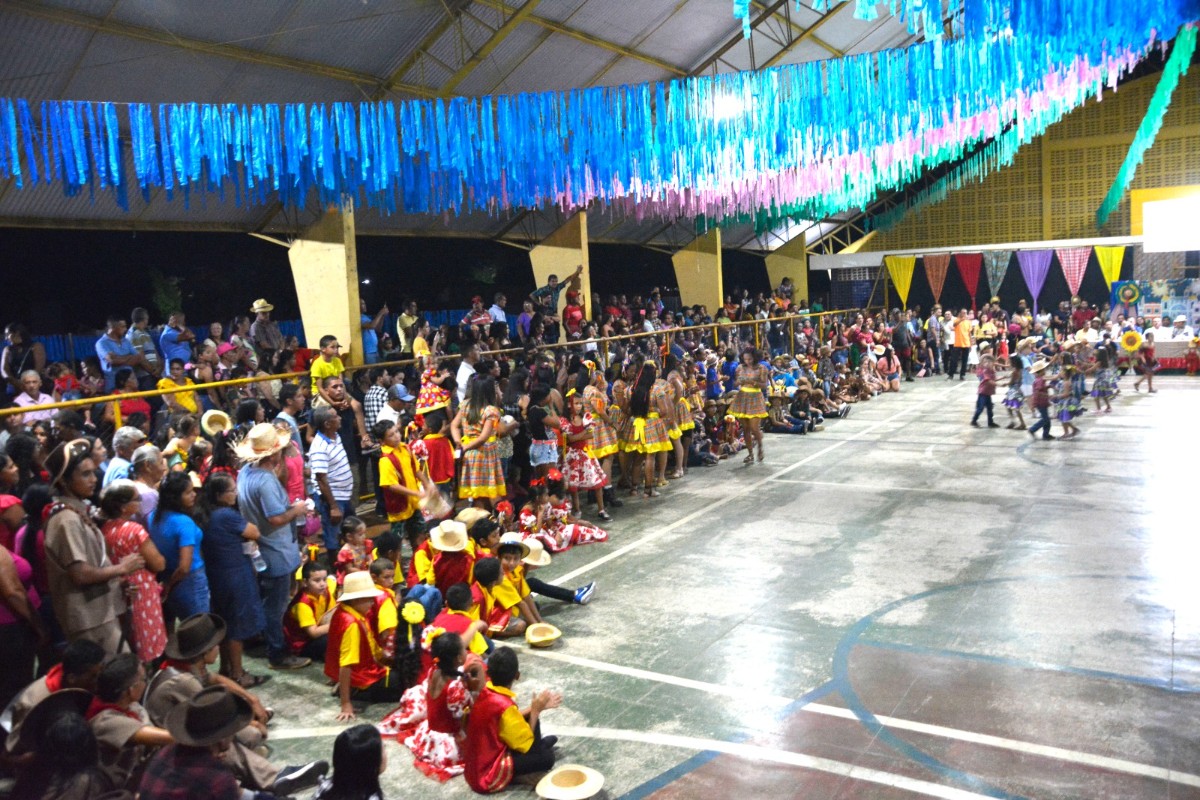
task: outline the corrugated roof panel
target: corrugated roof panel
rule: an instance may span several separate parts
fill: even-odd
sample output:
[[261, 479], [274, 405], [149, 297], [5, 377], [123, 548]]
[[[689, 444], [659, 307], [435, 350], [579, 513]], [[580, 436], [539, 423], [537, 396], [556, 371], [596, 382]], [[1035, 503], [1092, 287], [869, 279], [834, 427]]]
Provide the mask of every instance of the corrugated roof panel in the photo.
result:
[[891, 17], [887, 17], [872, 30], [867, 31], [855, 44], [848, 48], [842, 48], [848, 53], [863, 53], [904, 47], [916, 40], [903, 24]]
[[331, 102], [349, 101], [354, 102], [364, 100], [364, 89], [348, 82], [323, 76], [311, 75], [289, 70], [240, 64], [238, 70], [222, 88], [219, 98], [228, 102], [248, 103]]
[[42, 5], [74, 11], [102, 18], [108, 14], [119, 0], [43, 0]]
[[75, 27], [61, 25], [35, 17], [13, 12], [4, 12], [0, 6], [0, 95], [26, 98], [32, 101], [59, 98], [63, 88], [67, 86], [73, 65], [83, 54], [91, 37], [91, 31]]
[[120, 0], [113, 9], [111, 19], [116, 21], [173, 34], [181, 37], [216, 43], [224, 43], [259, 49], [280, 26], [287, 26], [293, 14], [292, 4], [265, 2], [248, 3], [243, 0], [206, 0], [202, 3], [190, 2], [163, 2], [159, 0]]
[[787, 52], [777, 63], [779, 65], [794, 64], [831, 58], [832, 54], [826, 49], [814, 43], [809, 38], [790, 47]]
[[[516, 91], [508, 87], [506, 77], [537, 49], [543, 40], [548, 37], [550, 31], [526, 22], [514, 29], [492, 52], [456, 89], [456, 93], [469, 96]], [[592, 50], [589, 46], [576, 42], [579, 47]]]
[[[494, 30], [476, 21], [469, 16], [464, 15], [427, 49], [428, 57], [422, 57], [404, 77], [404, 82], [426, 86], [436, 90], [476, 51], [492, 37]], [[476, 15], [489, 24], [500, 27], [499, 13], [488, 9], [476, 9]]]
[[541, 44], [528, 58], [521, 61], [493, 91], [499, 93], [561, 90], [581, 86], [607, 61], [604, 51], [584, 45], [577, 41], [560, 35], [554, 35]]
[[[621, 2], [619, 11], [615, 4], [601, 0], [589, 0], [570, 16], [568, 23], [571, 27], [621, 45], [629, 45], [664, 23], [675, 10], [675, 3], [651, 2]], [[682, 11], [679, 16], [690, 16], [690, 12]]]
[[637, 49], [657, 56], [686, 70], [697, 65], [738, 30], [731, 13], [731, 4], [726, 0], [690, 0], [683, 11], [672, 16], [638, 45]]
[[569, 24], [571, 16], [590, 0], [542, 0], [536, 10], [536, 14], [541, 17]]
[[418, 7], [396, 8], [386, 11], [377, 4], [350, 7], [355, 9], [354, 14], [328, 13], [348, 6], [338, 3], [324, 3], [321, 7], [325, 13], [297, 20], [263, 47], [268, 52], [279, 54], [386, 77], [390, 65], [397, 62], [397, 54], [406, 54], [446, 15], [440, 4], [429, 4]]
[[853, 3], [842, 6], [836, 15], [820, 27], [818, 34], [824, 41], [845, 52], [850, 52], [867, 37], [872, 35], [878, 28], [891, 26], [906, 33], [904, 25], [891, 16], [885, 15], [876, 20], [868, 21], [855, 19]]
[[653, 82], [670, 79], [677, 76], [667, 71], [633, 58], [622, 57], [595, 81], [595, 85], [606, 86], [612, 86]]
[[207, 56], [166, 46], [103, 33], [96, 33], [65, 94], [73, 99], [89, 99], [125, 102], [162, 102], [211, 101], [219, 99], [218, 91], [234, 70], [237, 62]]

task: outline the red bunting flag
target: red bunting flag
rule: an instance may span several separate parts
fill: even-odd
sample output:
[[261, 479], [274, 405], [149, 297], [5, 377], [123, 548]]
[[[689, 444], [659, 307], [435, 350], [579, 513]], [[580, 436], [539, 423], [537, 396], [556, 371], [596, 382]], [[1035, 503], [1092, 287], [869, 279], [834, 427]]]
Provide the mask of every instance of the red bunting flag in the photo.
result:
[[976, 310], [976, 298], [982, 262], [982, 253], [955, 253], [954, 259], [968, 292], [971, 302], [972, 310]]

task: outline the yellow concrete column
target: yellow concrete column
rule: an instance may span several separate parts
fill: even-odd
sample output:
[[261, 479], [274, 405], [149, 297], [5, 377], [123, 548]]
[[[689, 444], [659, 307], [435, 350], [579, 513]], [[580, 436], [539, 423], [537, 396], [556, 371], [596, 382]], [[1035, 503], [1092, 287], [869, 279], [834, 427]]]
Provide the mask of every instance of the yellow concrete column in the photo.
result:
[[772, 291], [778, 288], [785, 277], [791, 278], [794, 287], [793, 298], [800, 308], [808, 307], [809, 298], [807, 276], [806, 238], [802, 235], [794, 238], [784, 245], [766, 256], [765, 263]]
[[686, 306], [705, 305], [710, 315], [716, 316], [717, 309], [722, 306], [724, 301], [722, 267], [721, 237], [719, 228], [715, 228], [694, 240], [672, 256], [673, 265], [680, 292], [682, 304]]
[[[587, 217], [586, 213], [576, 213], [559, 228], [530, 250], [530, 259], [536, 287], [546, 286], [549, 275], [555, 274], [562, 283], [581, 265], [580, 287], [581, 299], [587, 319], [592, 319]], [[560, 314], [566, 303], [565, 290], [559, 295], [559, 307], [555, 310]], [[508, 306], [513, 313], [520, 314], [520, 302]]]
[[322, 335], [335, 335], [342, 346], [342, 360], [348, 365], [363, 364], [359, 287], [356, 258], [353, 202], [347, 199], [342, 206], [329, 208], [323, 216], [289, 246], [289, 258], [299, 301], [308, 348], [316, 349]]

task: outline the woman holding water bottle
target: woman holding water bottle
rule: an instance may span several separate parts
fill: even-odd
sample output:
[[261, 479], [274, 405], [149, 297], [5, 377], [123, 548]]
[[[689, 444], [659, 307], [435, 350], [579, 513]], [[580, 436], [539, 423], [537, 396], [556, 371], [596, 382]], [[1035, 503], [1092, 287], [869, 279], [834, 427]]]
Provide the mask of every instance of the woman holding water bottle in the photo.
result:
[[201, 548], [208, 572], [212, 611], [226, 621], [226, 636], [220, 645], [221, 663], [220, 672], [246, 688], [252, 688], [264, 682], [266, 677], [251, 675], [244, 670], [242, 662], [243, 641], [261, 633], [265, 627], [265, 616], [258, 592], [257, 572], [266, 570], [266, 563], [258, 549], [259, 530], [242, 516], [237, 507], [237, 486], [233, 477], [223, 473], [213, 473], [204, 486], [203, 497], [196, 516], [204, 531]]

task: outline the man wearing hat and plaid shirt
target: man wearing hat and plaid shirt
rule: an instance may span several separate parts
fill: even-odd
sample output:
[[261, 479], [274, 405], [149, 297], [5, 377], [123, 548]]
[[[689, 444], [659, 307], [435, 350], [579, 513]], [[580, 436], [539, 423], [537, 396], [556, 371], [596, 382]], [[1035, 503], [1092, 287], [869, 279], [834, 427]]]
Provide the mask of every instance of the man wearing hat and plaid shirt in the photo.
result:
[[481, 296], [477, 295], [471, 298], [472, 308], [464, 317], [461, 322], [462, 325], [473, 326], [477, 325], [488, 326], [492, 321], [491, 315], [483, 306], [483, 301]]
[[274, 354], [284, 348], [285, 344], [283, 335], [276, 322], [271, 320], [270, 315], [275, 307], [266, 300], [261, 298], [254, 301], [250, 309], [255, 316], [250, 329], [250, 338], [253, 343], [258, 355], [260, 364], [269, 364], [273, 359]]

